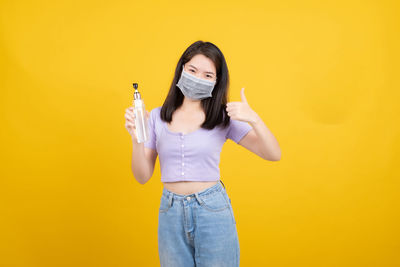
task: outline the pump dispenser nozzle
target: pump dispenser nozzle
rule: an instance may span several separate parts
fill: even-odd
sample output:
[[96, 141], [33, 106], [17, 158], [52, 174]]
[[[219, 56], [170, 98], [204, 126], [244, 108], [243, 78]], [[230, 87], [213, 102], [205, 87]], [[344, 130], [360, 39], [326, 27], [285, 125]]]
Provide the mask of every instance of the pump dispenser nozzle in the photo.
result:
[[141, 98], [140, 92], [136, 89], [138, 88], [138, 84], [137, 83], [133, 83], [133, 86], [135, 90], [134, 93], [134, 100], [138, 99], [142, 99]]

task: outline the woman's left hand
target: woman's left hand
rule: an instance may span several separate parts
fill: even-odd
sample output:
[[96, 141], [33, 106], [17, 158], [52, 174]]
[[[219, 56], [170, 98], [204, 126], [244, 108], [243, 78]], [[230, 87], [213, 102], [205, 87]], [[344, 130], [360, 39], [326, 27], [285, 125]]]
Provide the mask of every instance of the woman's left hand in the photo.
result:
[[257, 121], [258, 115], [255, 111], [251, 109], [248, 103], [244, 94], [244, 88], [242, 88], [241, 91], [241, 97], [242, 101], [238, 102], [228, 102], [226, 106], [227, 106], [226, 111], [228, 112], [228, 116], [232, 119], [243, 121], [251, 123], [255, 123]]

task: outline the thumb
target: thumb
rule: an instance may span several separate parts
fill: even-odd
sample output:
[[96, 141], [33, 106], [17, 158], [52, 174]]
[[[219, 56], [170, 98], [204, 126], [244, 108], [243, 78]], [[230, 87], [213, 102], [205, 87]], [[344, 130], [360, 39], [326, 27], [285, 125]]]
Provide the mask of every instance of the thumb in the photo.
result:
[[247, 100], [244, 93], [244, 88], [242, 88], [241, 91], [241, 96], [242, 102], [248, 103], [247, 102]]

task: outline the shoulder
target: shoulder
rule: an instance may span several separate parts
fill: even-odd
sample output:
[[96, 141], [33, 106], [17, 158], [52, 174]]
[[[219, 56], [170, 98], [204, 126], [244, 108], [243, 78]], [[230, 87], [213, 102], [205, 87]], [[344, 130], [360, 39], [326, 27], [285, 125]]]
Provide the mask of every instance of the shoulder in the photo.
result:
[[162, 106], [157, 106], [159, 107], [156, 107], [150, 110], [152, 111], [149, 112], [159, 112], [161, 110]]
[[161, 109], [162, 106], [158, 106], [160, 107], [156, 107], [152, 109], [151, 108], [150, 115], [151, 117], [156, 118], [158, 114], [159, 116]]

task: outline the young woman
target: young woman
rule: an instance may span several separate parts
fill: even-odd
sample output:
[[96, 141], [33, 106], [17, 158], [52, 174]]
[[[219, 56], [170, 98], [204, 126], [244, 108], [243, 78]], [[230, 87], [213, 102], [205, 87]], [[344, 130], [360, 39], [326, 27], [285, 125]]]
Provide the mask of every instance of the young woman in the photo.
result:
[[144, 143], [137, 143], [133, 108], [126, 109], [126, 127], [133, 139], [132, 169], [135, 179], [143, 185], [152, 177], [156, 159], [158, 154], [161, 168], [161, 180], [164, 185], [160, 202], [158, 225], [158, 247], [161, 267], [220, 266], [234, 267], [239, 265], [240, 254], [236, 223], [230, 199], [219, 175], [219, 159], [222, 146], [228, 138], [264, 159], [274, 161], [280, 160], [280, 150], [277, 141], [258, 115], [251, 109], [246, 100], [242, 89], [242, 101], [226, 103], [229, 83], [229, 75], [226, 61], [220, 49], [210, 42], [197, 41], [188, 47], [178, 61], [171, 87], [163, 105], [146, 112], [149, 129], [149, 140]]

